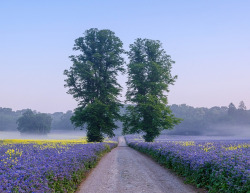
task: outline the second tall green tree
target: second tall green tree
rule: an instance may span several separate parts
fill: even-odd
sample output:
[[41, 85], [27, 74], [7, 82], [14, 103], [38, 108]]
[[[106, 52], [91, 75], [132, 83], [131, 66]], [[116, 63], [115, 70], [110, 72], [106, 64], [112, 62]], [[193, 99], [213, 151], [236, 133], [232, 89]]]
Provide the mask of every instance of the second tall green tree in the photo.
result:
[[169, 90], [169, 85], [173, 84], [176, 78], [171, 75], [171, 69], [173, 62], [170, 56], [166, 54], [159, 41], [147, 39], [137, 39], [134, 43], [130, 45], [130, 50], [128, 53], [129, 58], [128, 71], [128, 83], [127, 81], [128, 90], [126, 94], [127, 102], [132, 103], [127, 108], [126, 114], [124, 116], [124, 123], [123, 134], [144, 133], [143, 138], [144, 136], [145, 141], [150, 142], [160, 135], [161, 131], [165, 129], [170, 129], [180, 122], [181, 119], [175, 118], [167, 104], [167, 98], [166, 94]]

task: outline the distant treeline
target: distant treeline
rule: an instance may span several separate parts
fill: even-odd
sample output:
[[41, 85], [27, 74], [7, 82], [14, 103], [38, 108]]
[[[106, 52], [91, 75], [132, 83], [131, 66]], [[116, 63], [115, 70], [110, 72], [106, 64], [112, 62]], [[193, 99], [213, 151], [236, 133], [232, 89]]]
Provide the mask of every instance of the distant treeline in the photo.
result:
[[[184, 120], [171, 131], [165, 131], [166, 133], [176, 135], [235, 135], [240, 134], [244, 135], [244, 132], [250, 133], [250, 110], [247, 110], [245, 105], [242, 100], [237, 108], [233, 103], [230, 103], [228, 107], [224, 106], [220, 107], [204, 108], [206, 107], [196, 108], [185, 104], [179, 105], [170, 105], [171, 109], [176, 117], [184, 119]], [[15, 111], [9, 108], [0, 108], [0, 131], [17, 131], [17, 125], [16, 121], [27, 109]], [[51, 130], [74, 130], [74, 127], [71, 122], [70, 119], [73, 114], [72, 110], [65, 113], [61, 112], [56, 112], [52, 114], [48, 114], [52, 119]], [[116, 133], [121, 133], [122, 122], [115, 123], [120, 127]], [[125, 107], [121, 109], [121, 113], [123, 114], [125, 110]]]
[[180, 105], [171, 105], [171, 108], [176, 117], [182, 118], [183, 120], [179, 125], [175, 126], [175, 129], [167, 132], [168, 134], [195, 135], [246, 135], [244, 134], [250, 135], [250, 110], [247, 110], [245, 105], [242, 100], [237, 108], [233, 103], [230, 103], [228, 107], [224, 106], [220, 107], [205, 108], [203, 107], [199, 108], [195, 108], [184, 104]]
[[[10, 108], [1, 108], [0, 106], [0, 131], [16, 131], [17, 129], [17, 123], [16, 123], [19, 117], [21, 117], [23, 113], [24, 113], [29, 109], [14, 111]], [[60, 112], [56, 112], [52, 114], [48, 114], [52, 119], [51, 129], [54, 130], [74, 130], [74, 126], [72, 124], [70, 120], [70, 118], [73, 114], [73, 112], [71, 111], [67, 111], [66, 113]]]

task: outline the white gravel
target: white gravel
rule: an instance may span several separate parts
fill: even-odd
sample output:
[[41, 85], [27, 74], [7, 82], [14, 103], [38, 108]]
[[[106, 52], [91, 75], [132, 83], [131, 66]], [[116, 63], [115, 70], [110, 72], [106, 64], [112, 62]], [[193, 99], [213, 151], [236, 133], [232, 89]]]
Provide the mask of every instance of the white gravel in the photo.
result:
[[184, 184], [182, 179], [158, 164], [151, 159], [127, 146], [124, 137], [119, 137], [119, 146], [103, 157], [97, 166], [89, 175], [85, 181], [81, 184], [77, 192], [78, 193], [195, 193], [199, 192], [202, 193], [206, 191], [198, 189], [190, 185]]

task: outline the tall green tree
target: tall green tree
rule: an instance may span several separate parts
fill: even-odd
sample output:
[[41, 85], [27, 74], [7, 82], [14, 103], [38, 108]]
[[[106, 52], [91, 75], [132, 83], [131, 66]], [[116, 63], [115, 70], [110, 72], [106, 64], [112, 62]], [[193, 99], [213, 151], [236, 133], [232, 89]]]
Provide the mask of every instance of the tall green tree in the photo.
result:
[[84, 36], [75, 40], [75, 44], [73, 50], [80, 52], [79, 54], [70, 56], [71, 60], [73, 63], [69, 70], [65, 70], [64, 73], [67, 77], [65, 87], [69, 88], [68, 93], [73, 95], [73, 96], [78, 102], [78, 107], [75, 109], [74, 114], [71, 119], [72, 123], [77, 127], [81, 127], [87, 124], [87, 139], [91, 142], [103, 140], [105, 134], [110, 137], [114, 136], [114, 129], [116, 129], [115, 121], [120, 119], [119, 108], [122, 106], [120, 102], [117, 98], [122, 88], [117, 81], [118, 72], [124, 73], [124, 60], [122, 56], [124, 52], [123, 47], [122, 49], [123, 44], [119, 38], [110, 30], [100, 30], [93, 28], [85, 31]]
[[150, 142], [160, 135], [161, 131], [165, 129], [170, 129], [180, 122], [181, 119], [175, 118], [169, 107], [167, 104], [167, 99], [166, 92], [169, 92], [169, 85], [173, 84], [177, 77], [171, 75], [171, 68], [174, 61], [172, 61], [170, 56], [166, 54], [160, 42], [158, 41], [147, 39], [136, 39], [135, 43], [130, 45], [130, 50], [128, 54], [130, 61], [128, 65], [128, 80], [127, 84], [128, 88], [126, 95], [127, 101], [133, 105], [128, 106], [127, 111], [124, 117], [124, 124], [123, 133], [126, 134], [139, 133], [143, 132], [145, 141]]

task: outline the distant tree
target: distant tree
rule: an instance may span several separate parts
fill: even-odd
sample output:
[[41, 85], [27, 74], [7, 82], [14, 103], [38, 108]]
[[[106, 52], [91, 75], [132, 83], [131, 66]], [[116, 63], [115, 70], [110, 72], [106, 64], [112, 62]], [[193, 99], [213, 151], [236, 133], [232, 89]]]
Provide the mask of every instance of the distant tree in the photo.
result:
[[52, 129], [55, 130], [71, 130], [71, 131], [75, 129], [75, 127], [72, 123], [71, 120], [70, 120], [73, 115], [73, 113], [74, 112], [70, 111], [65, 112], [67, 113], [59, 112], [54, 113], [51, 115], [53, 120], [52, 121]]
[[242, 100], [239, 104], [238, 109], [240, 110], [244, 110], [245, 111], [247, 109], [244, 102]]
[[[61, 117], [65, 114], [62, 112], [56, 112], [52, 114], [51, 115], [52, 119], [52, 123], [51, 128], [53, 130], [65, 130], [61, 128], [62, 126], [61, 121]], [[70, 119], [69, 120], [70, 122]]]
[[27, 110], [17, 121], [18, 126], [17, 129], [22, 133], [42, 134], [46, 134], [50, 132], [51, 128], [51, 126], [52, 118], [48, 115], [44, 113], [39, 113], [35, 114], [33, 111], [29, 110]]
[[120, 119], [119, 111], [121, 106], [122, 106], [120, 102], [117, 98], [121, 91], [121, 87], [117, 81], [118, 72], [124, 72], [123, 63], [124, 65], [124, 58], [120, 55], [124, 53], [121, 40], [110, 30], [100, 30], [93, 28], [86, 31], [83, 37], [80, 37], [75, 40], [74, 50], [81, 52], [79, 55], [70, 56], [73, 65], [69, 70], [65, 70], [64, 73], [67, 77], [65, 87], [69, 87], [68, 93], [73, 95], [73, 96], [78, 102], [78, 108], [75, 109], [74, 114], [71, 119], [72, 123], [77, 127], [82, 127], [87, 123], [87, 138], [89, 142], [102, 141], [105, 134], [110, 137], [114, 136], [114, 131], [117, 127], [115, 121]]
[[61, 119], [61, 124], [64, 129], [71, 130], [75, 129], [74, 125], [72, 124], [71, 120], [70, 120], [73, 115], [73, 112], [72, 111], [68, 111], [62, 115], [60, 121]]
[[128, 65], [128, 83], [127, 81], [128, 90], [126, 94], [127, 102], [134, 104], [127, 107], [127, 111], [124, 117], [124, 124], [123, 133], [126, 134], [138, 133], [143, 132], [145, 141], [149, 142], [154, 140], [157, 135], [158, 137], [163, 129], [171, 129], [180, 122], [180, 119], [174, 117], [173, 113], [167, 105], [167, 97], [164, 92], [169, 92], [169, 86], [175, 82], [176, 76], [171, 76], [171, 68], [174, 61], [172, 61], [170, 56], [166, 54], [159, 41], [147, 39], [137, 39], [134, 43], [130, 45], [130, 50], [128, 54], [130, 61]]
[[202, 134], [207, 128], [207, 120], [205, 120], [211, 117], [208, 117], [207, 110], [206, 108], [195, 108], [191, 106], [185, 105], [187, 104], [183, 104], [181, 105], [171, 105], [170, 107], [174, 115], [179, 118], [182, 118], [183, 120], [180, 124], [176, 125], [172, 131], [167, 131], [168, 134], [172, 134], [191, 135], [202, 135]]
[[16, 130], [17, 124], [16, 126], [16, 122], [18, 118], [20, 115], [14, 111], [10, 108], [1, 108], [0, 106], [0, 131]]
[[230, 116], [234, 116], [235, 115], [237, 110], [234, 104], [232, 103], [230, 103], [228, 107], [228, 115]]
[[237, 120], [239, 124], [245, 124], [249, 123], [249, 117], [246, 106], [243, 101], [240, 101], [237, 112]]

